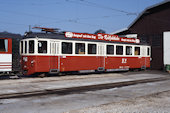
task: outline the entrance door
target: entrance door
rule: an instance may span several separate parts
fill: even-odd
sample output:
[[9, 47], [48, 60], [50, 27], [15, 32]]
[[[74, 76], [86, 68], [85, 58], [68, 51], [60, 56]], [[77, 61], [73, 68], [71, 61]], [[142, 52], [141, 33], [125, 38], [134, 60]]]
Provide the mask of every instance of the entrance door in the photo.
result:
[[143, 46], [145, 47], [141, 47], [141, 55], [145, 57], [142, 57], [141, 61], [140, 59], [141, 65], [141, 69], [146, 69], [146, 65], [147, 61], [146, 62], [147, 51], [147, 47]]
[[98, 46], [98, 50], [99, 58], [98, 56], [99, 62], [98, 72], [99, 71], [104, 71], [105, 69], [105, 55], [106, 53], [105, 49], [106, 51], [105, 44], [99, 44]]
[[50, 72], [53, 73], [58, 72], [60, 67], [60, 63], [59, 50], [59, 42], [55, 41], [51, 41], [50, 44], [50, 55], [51, 53], [50, 60]]

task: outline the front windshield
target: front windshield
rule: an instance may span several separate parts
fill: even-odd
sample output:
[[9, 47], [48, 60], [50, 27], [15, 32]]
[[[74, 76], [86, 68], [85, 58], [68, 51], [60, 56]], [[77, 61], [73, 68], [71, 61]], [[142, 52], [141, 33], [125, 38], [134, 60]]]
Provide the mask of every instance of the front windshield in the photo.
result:
[[34, 47], [35, 43], [34, 45], [34, 40], [30, 40], [29, 43], [29, 53], [34, 53]]

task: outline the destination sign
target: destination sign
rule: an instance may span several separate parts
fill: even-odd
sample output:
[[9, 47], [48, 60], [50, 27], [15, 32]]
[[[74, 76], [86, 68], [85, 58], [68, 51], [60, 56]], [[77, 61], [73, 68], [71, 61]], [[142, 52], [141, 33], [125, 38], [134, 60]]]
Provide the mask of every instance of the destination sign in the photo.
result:
[[65, 37], [68, 38], [74, 38], [85, 39], [100, 40], [107, 41], [120, 42], [135, 43], [140, 43], [140, 40], [135, 38], [132, 38], [120, 37], [117, 35], [108, 34], [98, 33], [97, 35], [95, 34], [81, 33], [69, 32], [65, 32]]

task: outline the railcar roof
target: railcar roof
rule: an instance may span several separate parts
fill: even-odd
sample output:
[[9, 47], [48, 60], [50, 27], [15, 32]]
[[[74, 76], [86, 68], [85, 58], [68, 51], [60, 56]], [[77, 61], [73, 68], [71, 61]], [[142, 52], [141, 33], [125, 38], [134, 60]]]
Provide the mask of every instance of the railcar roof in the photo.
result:
[[97, 42], [113, 43], [121, 44], [125, 44], [138, 45], [148, 45], [150, 44], [143, 43], [135, 44], [137, 43], [132, 43], [120, 42], [106, 41], [97, 40], [87, 39], [73, 38], [67, 38], [65, 37], [65, 33], [61, 32], [62, 33], [58, 32], [60, 33], [49, 33], [35, 32], [30, 32], [26, 33], [26, 35], [22, 38], [25, 39], [30, 38], [34, 38], [38, 37], [39, 38], [52, 39], [67, 40], [73, 40], [82, 41]]

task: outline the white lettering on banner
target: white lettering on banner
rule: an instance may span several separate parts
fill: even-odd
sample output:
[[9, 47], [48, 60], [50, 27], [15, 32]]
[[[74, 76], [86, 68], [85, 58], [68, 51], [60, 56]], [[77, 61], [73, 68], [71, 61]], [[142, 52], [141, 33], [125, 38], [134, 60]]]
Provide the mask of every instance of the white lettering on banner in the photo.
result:
[[114, 36], [104, 35], [104, 39], [106, 40], [113, 41], [120, 41], [120, 38], [118, 36]]
[[80, 33], [66, 32], [65, 35], [65, 37], [72, 38], [83, 38], [92, 39], [96, 39], [96, 35], [90, 34]]
[[98, 39], [101, 40], [99, 39], [103, 40], [104, 36], [103, 38], [102, 34], [98, 34]]
[[121, 42], [127, 42], [136, 43], [140, 43], [140, 40], [138, 39], [131, 39], [125, 38], [121, 38]]
[[66, 32], [65, 35], [65, 37], [72, 38], [73, 37], [73, 33], [71, 32]]
[[132, 38], [128, 38], [122, 37], [124, 38], [117, 36], [119, 35], [114, 35], [108, 34], [98, 33], [97, 35], [95, 34], [79, 33], [70, 32], [66, 32], [65, 35], [65, 37], [70, 38], [78, 38], [89, 39], [98, 40], [113, 41], [121, 42], [136, 43], [140, 43], [140, 41], [141, 40]]

